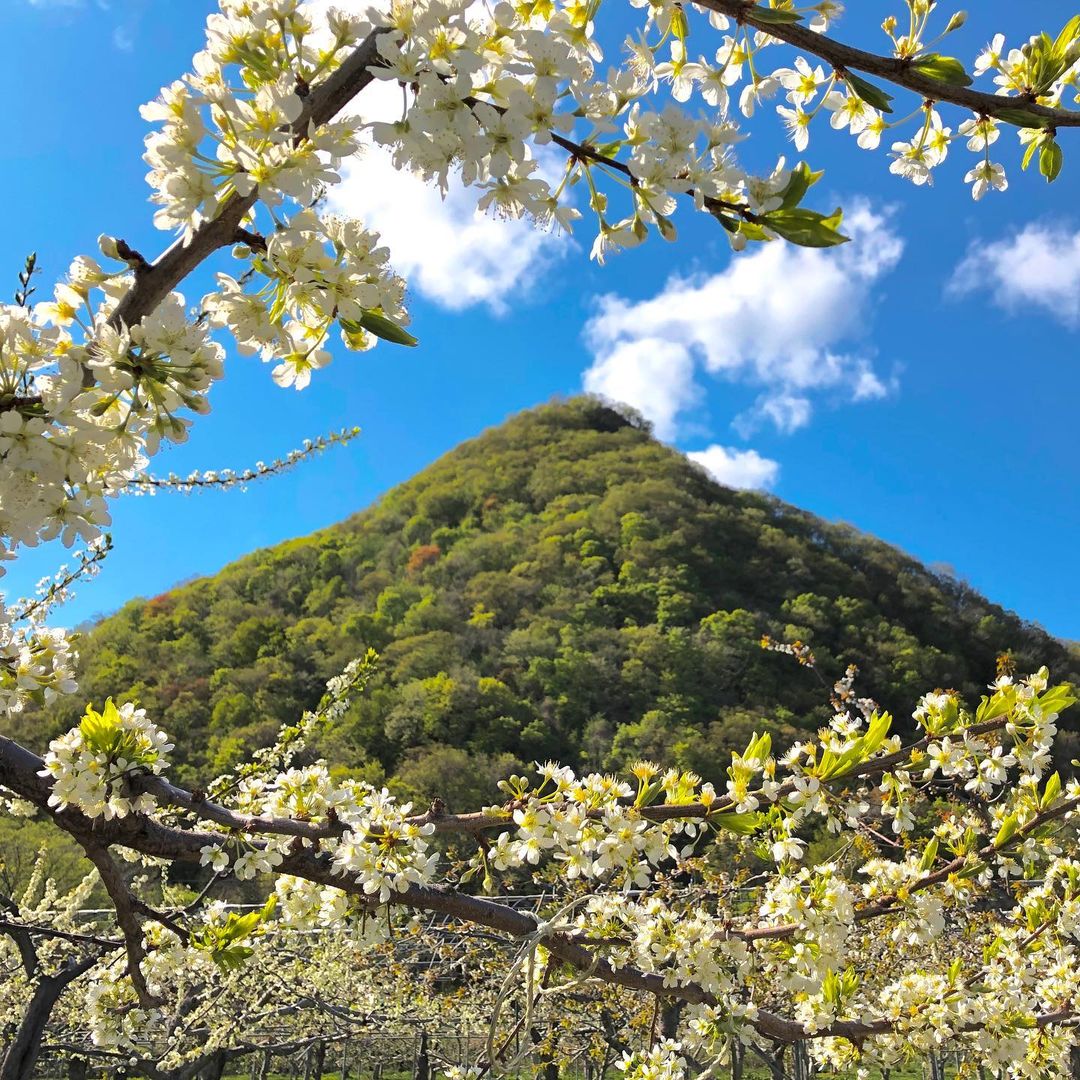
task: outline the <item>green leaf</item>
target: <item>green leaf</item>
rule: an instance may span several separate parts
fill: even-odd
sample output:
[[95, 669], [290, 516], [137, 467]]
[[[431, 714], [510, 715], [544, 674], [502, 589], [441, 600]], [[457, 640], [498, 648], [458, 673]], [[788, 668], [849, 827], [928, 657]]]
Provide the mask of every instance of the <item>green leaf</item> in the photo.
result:
[[820, 171], [816, 172], [812, 171], [806, 162], [800, 162], [793, 170], [787, 186], [782, 193], [782, 209], [793, 209], [799, 205], [810, 186], [817, 182], [824, 173]]
[[1029, 114], [1026, 110], [1008, 107], [1010, 108], [995, 108], [993, 114], [996, 118], [1018, 127], [1025, 128], [1047, 128], [1051, 122], [1043, 118]]
[[1059, 175], [1062, 167], [1062, 150], [1056, 140], [1051, 139], [1043, 145], [1040, 155], [1039, 167], [1041, 173], [1046, 179], [1049, 184], [1055, 181]]
[[361, 319], [356, 321], [341, 320], [341, 324], [347, 333], [356, 333], [357, 329], [363, 329], [388, 342], [412, 347], [418, 345], [418, 340], [404, 329], [381, 313], [374, 311], [366, 311]]
[[1009, 686], [995, 692], [992, 697], [983, 697], [976, 712], [976, 722], [980, 724], [1006, 715], [1015, 707], [1016, 697], [1016, 687]]
[[969, 86], [973, 81], [964, 68], [962, 63], [956, 58], [943, 56], [935, 53], [930, 53], [916, 59], [911, 66], [913, 70], [926, 77], [951, 86]]
[[1031, 141], [1028, 145], [1026, 150], [1022, 158], [1021, 164], [1022, 170], [1026, 170], [1030, 164], [1035, 152], [1039, 149], [1040, 141]]
[[685, 42], [689, 35], [689, 27], [687, 19], [682, 7], [677, 5], [674, 9], [671, 18], [671, 31], [673, 35], [677, 40]]
[[360, 321], [362, 327], [377, 336], [392, 343], [413, 347], [418, 344], [418, 340], [402, 327], [381, 313], [368, 310]]
[[1060, 63], [1068, 60], [1068, 50], [1074, 39], [1080, 36], [1080, 15], [1075, 15], [1065, 25], [1052, 46], [1053, 55]]
[[836, 246], [848, 241], [849, 238], [836, 231], [843, 215], [839, 209], [829, 216], [805, 209], [787, 209], [783, 208], [761, 215], [761, 223], [785, 239], [800, 246], [819, 248]]
[[868, 758], [879, 749], [889, 732], [892, 721], [891, 713], [885, 712], [879, 715], [875, 713], [871, 716], [866, 733], [862, 740], [862, 750], [864, 758]]
[[[772, 238], [763, 227], [755, 223], [744, 221], [739, 224], [733, 226], [729, 231], [743, 235], [748, 241], [769, 242]], [[720, 218], [722, 223], [728, 219]]]
[[745, 759], [757, 758], [763, 760], [768, 757], [771, 751], [771, 735], [767, 732], [760, 735], [754, 734], [748, 744], [746, 750], [742, 756]]
[[111, 754], [116, 750], [120, 729], [120, 717], [112, 698], [108, 697], [101, 713], [96, 712], [92, 706], [88, 706], [79, 726], [84, 744], [93, 753]]
[[599, 154], [604, 157], [612, 159], [616, 158], [618, 154], [625, 144], [623, 140], [617, 140], [606, 143], [598, 144], [593, 148]]
[[720, 828], [738, 835], [751, 835], [761, 827], [765, 815], [755, 812], [740, 813], [734, 812], [711, 815], [708, 820]]
[[192, 932], [190, 940], [192, 947], [209, 952], [214, 963], [225, 970], [237, 968], [254, 953], [253, 947], [237, 944], [255, 931], [260, 924], [269, 918], [276, 905], [276, 896], [271, 894], [262, 909], [242, 915], [230, 912], [223, 924], [211, 924]]
[[240, 967], [246, 959], [253, 955], [254, 949], [249, 946], [233, 946], [212, 951], [211, 958], [216, 965], [223, 970], [233, 970]]
[[753, 24], [757, 23], [777, 25], [784, 24], [794, 24], [802, 21], [802, 15], [793, 11], [755, 6], [747, 9], [742, 16], [745, 20]]
[[1047, 780], [1042, 797], [1040, 801], [1040, 809], [1044, 810], [1052, 806], [1059, 796], [1062, 788], [1061, 779], [1058, 772], [1054, 772]]
[[937, 837], [933, 837], [927, 844], [920, 862], [920, 870], [925, 871], [930, 870], [933, 865], [937, 855], [939, 843]]
[[881, 112], [886, 113], [892, 113], [891, 102], [894, 98], [875, 85], [848, 71], [845, 76], [845, 80], [854, 92], [864, 101]]
[[1070, 683], [1062, 683], [1047, 689], [1037, 700], [1044, 715], [1051, 712], [1060, 713], [1067, 709], [1077, 702], [1076, 690]]
[[995, 838], [993, 847], [1000, 848], [1006, 844], [1016, 833], [1019, 827], [1017, 816], [1013, 814], [1004, 819]]

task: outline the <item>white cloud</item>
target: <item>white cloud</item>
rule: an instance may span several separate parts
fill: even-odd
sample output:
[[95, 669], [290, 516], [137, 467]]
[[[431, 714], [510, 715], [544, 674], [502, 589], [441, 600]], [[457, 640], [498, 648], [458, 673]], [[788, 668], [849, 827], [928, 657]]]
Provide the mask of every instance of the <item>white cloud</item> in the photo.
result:
[[609, 353], [595, 362], [584, 374], [584, 390], [612, 399], [632, 404], [650, 419], [659, 438], [670, 439], [675, 436], [677, 415], [693, 405], [701, 395], [694, 379], [694, 362], [688, 351], [678, 344], [646, 337], [617, 343]]
[[1068, 326], [1080, 325], [1080, 230], [1072, 232], [1059, 226], [1029, 224], [1014, 237], [986, 244], [974, 244], [957, 268], [950, 286], [951, 291], [957, 295], [990, 291], [997, 303], [1009, 309], [1032, 305], [1041, 307]]
[[[744, 434], [767, 420], [783, 431], [792, 431], [809, 423], [815, 391], [855, 402], [885, 395], [889, 387], [872, 369], [866, 356], [843, 348], [856, 348], [866, 329], [872, 307], [872, 286], [899, 261], [903, 245], [885, 216], [858, 204], [845, 221], [852, 243], [829, 251], [799, 248], [778, 241], [734, 258], [725, 270], [715, 275], [671, 279], [657, 296], [637, 302], [612, 295], [602, 297], [586, 328], [586, 339], [596, 359], [584, 376], [585, 389], [598, 389], [637, 408], [657, 425], [658, 435], [670, 439], [679, 431], [680, 415], [702, 397], [701, 373], [763, 388], [753, 409], [737, 418], [737, 426]], [[648, 343], [663, 343], [670, 367], [642, 361], [642, 352]]]
[[781, 433], [789, 434], [809, 424], [812, 414], [812, 404], [809, 398], [781, 391], [771, 395], [767, 394], [761, 396], [752, 410], [736, 418], [732, 425], [747, 438], [757, 427], [761, 419], [770, 420]]
[[396, 170], [387, 153], [375, 147], [342, 168], [342, 182], [331, 190], [332, 208], [356, 217], [381, 234], [382, 242], [390, 248], [392, 265], [416, 292], [453, 311], [481, 303], [500, 313], [529, 290], [544, 266], [565, 247], [566, 238], [538, 230], [528, 222], [495, 220], [476, 211], [477, 192], [453, 183], [444, 201], [437, 190], [411, 174]]
[[[392, 265], [413, 290], [444, 307], [457, 310], [481, 303], [501, 313], [528, 293], [544, 268], [570, 246], [567, 236], [543, 231], [528, 222], [496, 220], [476, 210], [480, 190], [465, 188], [453, 178], [447, 197], [414, 175], [395, 168], [388, 153], [376, 145], [341, 168], [342, 182], [331, 189], [328, 202], [337, 212], [356, 217], [381, 234], [382, 242], [390, 249]], [[356, 109], [367, 120], [394, 120], [401, 115], [401, 89], [396, 83], [374, 81], [357, 98]], [[367, 5], [337, 2], [334, 6], [359, 10]], [[538, 154], [542, 174], [547, 175], [549, 160]]]
[[687, 454], [688, 458], [700, 465], [718, 482], [734, 488], [765, 489], [771, 488], [778, 478], [780, 467], [776, 461], [762, 457], [755, 449], [741, 450], [713, 444], [701, 451], [694, 451]]

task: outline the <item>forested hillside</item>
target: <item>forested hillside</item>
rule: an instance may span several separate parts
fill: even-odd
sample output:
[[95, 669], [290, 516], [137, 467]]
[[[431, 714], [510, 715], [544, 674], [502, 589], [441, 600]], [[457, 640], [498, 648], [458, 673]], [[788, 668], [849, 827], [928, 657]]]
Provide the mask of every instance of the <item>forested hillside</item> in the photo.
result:
[[[815, 673], [759, 645], [763, 634], [811, 643], [826, 684], [852, 662], [862, 669], [858, 688], [904, 718], [927, 688], [955, 687], [973, 700], [994, 674], [997, 655], [1010, 649], [1021, 671], [1045, 662], [1060, 679], [1079, 675], [1076, 653], [955, 581], [932, 572], [884, 543], [764, 496], [721, 488], [679, 453], [655, 441], [644, 423], [588, 398], [532, 409], [458, 448], [342, 525], [251, 555], [210, 577], [149, 600], [133, 601], [90, 633], [83, 643], [83, 700], [136, 699], [177, 739], [178, 775], [193, 784], [226, 768], [319, 698], [326, 680], [369, 646], [381, 653], [380, 675], [321, 752], [372, 779], [386, 777], [422, 799], [438, 793], [458, 810], [490, 798], [496, 777], [538, 757], [612, 768], [643, 756], [681, 763], [722, 778], [724, 752], [763, 725], [788, 734], [818, 723], [827, 708], [827, 691]], [[38, 746], [77, 719], [74, 702], [64, 711], [24, 718], [18, 736]]]

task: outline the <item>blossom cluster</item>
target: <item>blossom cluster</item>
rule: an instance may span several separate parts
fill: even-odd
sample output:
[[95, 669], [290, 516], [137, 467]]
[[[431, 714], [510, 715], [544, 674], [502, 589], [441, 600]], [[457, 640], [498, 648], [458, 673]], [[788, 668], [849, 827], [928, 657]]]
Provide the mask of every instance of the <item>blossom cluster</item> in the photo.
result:
[[[335, 873], [349, 879], [376, 902], [383, 903], [414, 885], [430, 884], [438, 869], [438, 854], [428, 849], [435, 825], [410, 821], [411, 803], [399, 803], [385, 788], [379, 789], [360, 781], [333, 782], [324, 763], [289, 769], [274, 776], [251, 776], [237, 784], [236, 807], [245, 814], [264, 814], [326, 826], [327, 838], [319, 841], [331, 855]], [[208, 844], [202, 849], [201, 862], [219, 872], [227, 871], [244, 880], [271, 871], [282, 863], [294, 840], [290, 835], [265, 837], [256, 844], [223, 837], [221, 844]]]
[[624, 1076], [626, 1080], [682, 1080], [686, 1076], [687, 1066], [686, 1060], [681, 1056], [682, 1047], [679, 1043], [669, 1039], [659, 1039], [646, 1051], [624, 1051], [623, 1055], [616, 1061], [615, 1066]]
[[[934, 691], [919, 700], [912, 718], [921, 736], [905, 748], [889, 731], [889, 719], [856, 696], [852, 672], [837, 684], [831, 723], [778, 757], [764, 734], [733, 755], [724, 794], [687, 772], [638, 763], [627, 780], [540, 763], [534, 779], [516, 776], [502, 783], [507, 801], [461, 821], [483, 838], [474, 868], [492, 891], [500, 872], [528, 872], [571, 899], [551, 921], [536, 924], [529, 994], [557, 994], [554, 938], [589, 945], [612, 971], [634, 970], [672, 992], [690, 991], [699, 1004], [687, 1013], [679, 1039], [696, 1058], [727, 1059], [735, 1040], [753, 1040], [781, 1023], [798, 1025], [817, 1064], [838, 1068], [894, 1063], [915, 1052], [951, 1044], [1016, 1076], [1061, 1074], [1070, 1039], [1042, 1016], [1069, 1015], [1080, 986], [1076, 933], [1080, 923], [1080, 866], [1074, 838], [1080, 781], [1063, 782], [1048, 767], [1059, 712], [1074, 700], [1070, 686], [1052, 686], [1045, 669], [1025, 678], [1001, 675], [973, 712], [952, 692]], [[419, 816], [385, 790], [289, 759], [287, 740], [281, 766], [250, 769], [219, 790], [230, 811], [192, 808], [200, 829], [221, 834], [203, 850], [205, 864], [241, 879], [275, 873], [274, 905], [242, 915], [212, 905], [193, 923], [190, 943], [171, 942], [165, 929], [148, 930], [147, 983], [159, 987], [157, 969], [173, 972], [193, 951], [203, 958], [188, 968], [209, 984], [236, 975], [273, 933], [349, 933], [374, 942], [361, 917], [383, 903], [423, 907], [427, 889], [445, 873], [431, 835], [457, 821], [434, 810]], [[168, 749], [141, 714], [109, 705], [52, 746], [48, 770], [56, 795], [101, 816], [153, 809], [151, 803], [131, 800], [140, 772], [163, 769]], [[119, 965], [93, 989], [98, 1037], [126, 1046], [152, 1018]], [[753, 890], [710, 865], [701, 840], [715, 834], [774, 865]], [[653, 1042], [623, 1058], [628, 1075], [679, 1076], [681, 1048]], [[807, 837], [834, 823], [849, 841], [828, 861], [806, 862]], [[972, 921], [969, 911], [1001, 882], [1017, 889], [1015, 902]], [[364, 668], [357, 664], [333, 689], [325, 708], [338, 711]], [[313, 881], [292, 855], [307, 851], [335, 876]], [[945, 784], [964, 792], [962, 801], [926, 814]], [[868, 1025], [857, 1039], [840, 1034], [846, 1027]]]
[[[208, 23], [207, 49], [194, 59], [194, 73], [166, 89], [143, 115], [162, 126], [148, 137], [146, 156], [161, 228], [182, 228], [189, 242], [195, 229], [241, 199], [251, 200], [244, 224], [257, 225], [256, 198], [273, 225], [268, 239], [239, 228], [246, 243], [234, 249], [251, 265], [236, 278], [224, 276], [196, 311], [175, 291], [145, 304], [139, 298], [150, 264], [125, 242], [103, 235], [99, 242], [104, 260], [79, 255], [49, 301], [31, 302], [36, 264], [29, 260], [15, 304], [0, 305], [0, 561], [12, 557], [18, 547], [50, 540], [96, 542], [110, 522], [108, 499], [132, 486], [163, 442], [184, 441], [193, 417], [209, 410], [207, 391], [223, 372], [224, 348], [214, 337], [218, 328], [231, 332], [242, 346], [275, 361], [274, 380], [300, 388], [329, 358], [324, 339], [336, 323], [349, 349], [367, 349], [380, 337], [407, 342], [404, 286], [387, 266], [388, 253], [360, 223], [322, 217], [309, 207], [336, 174], [326, 160], [355, 150], [354, 121], [301, 122], [303, 90], [327, 77], [369, 24], [334, 14], [322, 17], [319, 34], [297, 3], [226, 3]], [[289, 14], [289, 36], [281, 36], [278, 18]]]
[[9, 715], [22, 711], [29, 700], [38, 698], [50, 703], [56, 696], [73, 693], [77, 688], [75, 673], [76, 656], [70, 638], [63, 629], [45, 627], [33, 618], [23, 625], [14, 625], [19, 612], [12, 612], [0, 602], [0, 710]]
[[242, 353], [260, 352], [264, 360], [278, 361], [271, 374], [278, 385], [302, 390], [310, 382], [311, 372], [325, 366], [332, 358], [325, 346], [332, 327], [339, 324], [341, 341], [349, 350], [362, 351], [372, 348], [385, 324], [398, 328], [406, 321], [403, 281], [388, 270], [389, 249], [378, 246], [378, 234], [366, 230], [358, 221], [335, 217], [323, 218], [311, 210], [303, 210], [279, 225], [265, 243], [265, 251], [250, 253], [254, 274], [244, 273], [243, 278], [264, 278], [261, 288], [250, 291], [235, 278], [223, 273], [218, 276], [218, 291], [208, 294], [202, 302], [214, 325], [231, 331]]
[[134, 791], [128, 781], [137, 774], [161, 774], [167, 769], [169, 752], [174, 748], [166, 734], [148, 718], [146, 712], [130, 703], [116, 706], [110, 697], [100, 714], [89, 706], [79, 726], [50, 741], [41, 775], [53, 781], [48, 805], [61, 810], [72, 804], [91, 818], [101, 817], [106, 820], [151, 810], [156, 803], [150, 795]]
[[[511, 813], [513, 829], [499, 832], [476, 858], [488, 872], [538, 865], [543, 857], [552, 857], [567, 880], [619, 880], [625, 888], [645, 887], [659, 864], [689, 854], [703, 828], [695, 819], [678, 819], [658, 824], [643, 816], [630, 785], [611, 776], [595, 773], [578, 778], [572, 769], [549, 762], [538, 766], [541, 783], [531, 790], [524, 778], [514, 777], [500, 785], [519, 805]], [[659, 776], [654, 786], [669, 803], [693, 802], [708, 806], [716, 795], [710, 784], [700, 788], [700, 777], [670, 769]], [[659, 770], [644, 763], [636, 767], [640, 784], [658, 775]], [[674, 842], [681, 836], [685, 842], [681, 852]]]

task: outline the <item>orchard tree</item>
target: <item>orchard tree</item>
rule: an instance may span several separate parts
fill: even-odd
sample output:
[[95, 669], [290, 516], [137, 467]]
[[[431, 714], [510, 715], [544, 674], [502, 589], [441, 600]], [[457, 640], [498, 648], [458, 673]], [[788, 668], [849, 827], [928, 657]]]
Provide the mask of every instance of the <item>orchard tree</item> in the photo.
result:
[[[886, 1063], [945, 1043], [1010, 1076], [1065, 1076], [1078, 1022], [1080, 871], [1074, 824], [1080, 784], [1046, 773], [1058, 715], [1073, 699], [1044, 672], [999, 675], [980, 704], [935, 691], [914, 704], [917, 738], [903, 746], [885, 715], [838, 683], [835, 719], [812, 740], [774, 754], [767, 736], [754, 737], [715, 786], [694, 775], [637, 764], [630, 777], [580, 776], [553, 762], [507, 782], [485, 811], [451, 817], [437, 803], [421, 814], [373, 787], [296, 758], [311, 730], [334, 721], [369, 670], [365, 657], [330, 685], [325, 703], [235, 774], [186, 791], [167, 780], [171, 736], [135, 705], [88, 704], [83, 720], [40, 757], [0, 736], [0, 783], [8, 812], [40, 814], [82, 846], [114, 908], [113, 932], [94, 936], [31, 917], [13, 898], [2, 926], [21, 960], [27, 991], [2, 1069], [5, 1080], [29, 1076], [52, 1011], [77, 983], [100, 1004], [97, 1040], [133, 1053], [167, 1022], [182, 983], [185, 1009], [208, 1007], [281, 925], [347, 927], [354, 917], [436, 912], [520, 942], [493, 1006], [484, 1072], [501, 1068], [507, 1001], [518, 998], [527, 1021], [539, 1004], [602, 982], [655, 1003], [658, 1020], [627, 1048], [619, 1066], [630, 1080], [715, 1070], [749, 1047], [800, 1045], [823, 1067]], [[327, 215], [322, 200], [342, 161], [372, 143], [445, 192], [452, 175], [476, 191], [481, 210], [568, 230], [580, 216], [595, 220], [594, 258], [674, 232], [680, 203], [709, 215], [737, 248], [770, 241], [829, 247], [843, 242], [841, 213], [812, 207], [817, 171], [782, 159], [762, 177], [741, 168], [734, 147], [773, 108], [801, 153], [816, 120], [846, 131], [867, 151], [887, 149], [892, 173], [925, 185], [959, 139], [973, 156], [964, 172], [975, 199], [1004, 188], [1016, 161], [1055, 181], [1062, 168], [1061, 129], [1079, 126], [1080, 16], [1012, 48], [998, 34], [971, 64], [940, 51], [966, 18], [915, 0], [885, 12], [878, 52], [841, 40], [838, 4], [728, 0], [640, 3], [403, 1], [360, 15], [295, 0], [222, 0], [191, 71], [143, 109], [156, 225], [180, 237], [152, 260], [118, 237], [101, 236], [100, 258], [78, 257], [50, 300], [35, 302], [38, 267], [28, 259], [14, 303], [0, 309], [0, 554], [54, 539], [89, 544], [77, 568], [0, 618], [0, 708], [77, 693], [75, 654], [65, 633], [48, 625], [49, 610], [107, 554], [108, 500], [134, 487], [229, 485], [252, 476], [217, 474], [160, 480], [146, 472], [162, 442], [182, 441], [223, 369], [226, 339], [272, 363], [275, 382], [301, 390], [328, 360], [332, 334], [351, 350], [411, 345], [403, 282], [363, 221]], [[147, 868], [194, 862], [207, 866], [208, 891], [182, 906], [146, 894]], [[280, 902], [243, 916], [208, 902], [214, 884], [272, 875]], [[759, 891], [748, 905], [713, 845], [718, 838], [759, 861]], [[553, 905], [538, 916], [494, 899], [508, 876], [544, 884]], [[176, 290], [188, 275], [229, 248], [233, 259], [194, 310]], [[364, 92], [376, 79], [401, 86], [398, 116], [365, 118]], [[617, 67], [604, 67], [600, 40], [636, 20]], [[830, 859], [806, 860], [806, 837], [819, 825], [837, 837]], [[540, 175], [535, 146], [565, 155], [560, 181]], [[465, 866], [447, 860], [442, 838], [459, 836], [473, 845]]]

